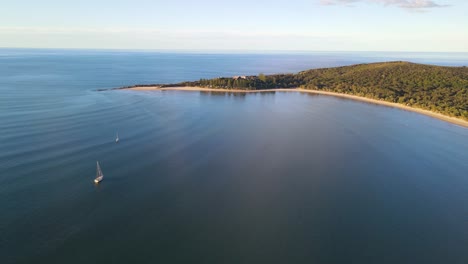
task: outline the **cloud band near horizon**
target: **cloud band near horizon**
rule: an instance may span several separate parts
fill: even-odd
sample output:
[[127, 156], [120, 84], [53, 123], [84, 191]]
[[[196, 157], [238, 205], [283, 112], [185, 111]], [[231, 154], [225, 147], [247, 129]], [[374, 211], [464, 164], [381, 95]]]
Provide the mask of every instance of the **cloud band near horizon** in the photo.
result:
[[407, 9], [421, 9], [434, 8], [447, 7], [448, 5], [439, 4], [434, 1], [430, 0], [320, 0], [320, 4], [325, 5], [349, 5], [355, 3], [361, 2], [374, 3], [380, 4], [386, 6], [396, 6], [400, 8]]

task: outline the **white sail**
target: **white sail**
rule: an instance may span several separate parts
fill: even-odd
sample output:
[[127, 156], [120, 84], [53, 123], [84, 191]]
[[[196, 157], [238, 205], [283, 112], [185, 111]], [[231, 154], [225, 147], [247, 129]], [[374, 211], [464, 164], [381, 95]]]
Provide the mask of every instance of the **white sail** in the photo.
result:
[[98, 182], [102, 181], [104, 175], [103, 174], [98, 161], [97, 162], [97, 168], [96, 177], [94, 181], [96, 183], [100, 183]]
[[119, 140], [118, 132], [117, 132], [115, 141], [116, 143], [120, 141]]

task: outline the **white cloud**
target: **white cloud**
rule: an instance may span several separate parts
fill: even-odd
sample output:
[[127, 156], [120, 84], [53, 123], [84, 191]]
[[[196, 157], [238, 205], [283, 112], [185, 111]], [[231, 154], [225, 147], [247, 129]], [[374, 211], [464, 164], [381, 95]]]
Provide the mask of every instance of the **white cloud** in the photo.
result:
[[381, 4], [387, 6], [395, 6], [406, 9], [421, 9], [434, 8], [445, 7], [448, 5], [439, 4], [434, 1], [430, 0], [320, 0], [321, 5], [352, 5], [353, 3], [362, 2], [374, 3]]
[[326, 28], [322, 31], [313, 32], [289, 31], [216, 31], [204, 30], [200, 31], [178, 30], [171, 30], [156, 28], [128, 28], [124, 27], [104, 28], [97, 28], [76, 27], [72, 28], [58, 27], [0, 27], [0, 47], [47, 48], [79, 48], [102, 49], [128, 49], [191, 50], [201, 50], [213, 51], [220, 50], [231, 51], [235, 50], [280, 51], [395, 51], [442, 52], [453, 51], [467, 52], [468, 35], [461, 34], [457, 31], [403, 31], [391, 34], [386, 31], [374, 33], [370, 36], [366, 31], [335, 32]]
[[210, 30], [173, 30], [154, 28], [113, 27], [109, 28], [95, 27], [91, 28], [81, 27], [0, 27], [0, 47], [52, 48], [92, 48], [115, 49], [155, 49], [218, 50], [298, 50], [313, 49], [318, 50], [325, 42], [327, 47], [335, 45], [337, 49], [343, 43], [340, 39], [353, 37], [350, 35], [338, 35], [327, 32], [275, 31], [259, 31], [255, 30], [245, 31], [226, 30], [222, 31]]
[[283, 37], [312, 37], [316, 38], [323, 37], [329, 37], [330, 35], [323, 32], [312, 33], [310, 32], [303, 32], [290, 30], [286, 31], [269, 31], [261, 30], [263, 31], [252, 30], [248, 31], [226, 30], [221, 31], [213, 30], [166, 30], [155, 28], [147, 28], [115, 27], [109, 27], [105, 28], [101, 27], [32, 27], [4, 27], [0, 26], [0, 34], [25, 34], [23, 35], [42, 34], [56, 35], [65, 34], [69, 35], [92, 34], [122, 35], [131, 34], [135, 35], [158, 36], [189, 37], [252, 37], [259, 38], [264, 37], [268, 38]]

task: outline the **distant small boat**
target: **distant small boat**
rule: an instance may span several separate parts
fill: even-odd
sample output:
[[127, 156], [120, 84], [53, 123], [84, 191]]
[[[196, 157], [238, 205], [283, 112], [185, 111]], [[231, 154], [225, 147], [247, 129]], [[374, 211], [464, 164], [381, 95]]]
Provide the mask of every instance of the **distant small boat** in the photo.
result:
[[97, 168], [96, 179], [95, 177], [94, 181], [97, 185], [99, 183], [103, 180], [103, 176], [104, 176], [101, 169], [98, 160], [97, 162]]
[[118, 133], [117, 131], [115, 142], [118, 143], [119, 142], [119, 138]]

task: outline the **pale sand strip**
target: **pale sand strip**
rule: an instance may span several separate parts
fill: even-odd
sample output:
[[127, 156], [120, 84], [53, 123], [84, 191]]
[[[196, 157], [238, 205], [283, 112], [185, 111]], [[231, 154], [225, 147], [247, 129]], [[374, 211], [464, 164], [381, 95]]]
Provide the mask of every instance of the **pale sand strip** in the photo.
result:
[[[189, 91], [205, 91], [222, 92], [251, 93], [269, 92], [280, 91], [297, 91], [301, 90], [302, 91], [303, 89], [285, 89], [280, 88], [276, 89], [252, 90], [232, 89], [224, 89], [212, 88], [190, 87], [168, 87], [162, 88], [159, 86], [143, 86], [139, 87], [125, 88], [126, 89], [132, 90], [147, 91], [164, 91], [168, 90]], [[308, 90], [303, 90], [306, 91]]]
[[162, 88], [158, 86], [151, 86], [147, 87], [139, 87], [127, 88], [131, 90], [148, 91], [164, 91], [168, 90], [191, 91], [223, 92], [250, 93], [272, 92], [276, 91], [281, 92], [302, 92], [325, 95], [340, 97], [355, 100], [371, 103], [393, 107], [422, 114], [448, 122], [462, 126], [468, 128], [468, 121], [463, 120], [458, 118], [448, 116], [438, 113], [418, 108], [407, 106], [402, 104], [394, 103], [352, 95], [323, 91], [304, 89], [297, 88], [283, 89], [282, 88], [276, 89], [254, 90], [228, 89], [203, 88], [197, 87], [172, 87]]

